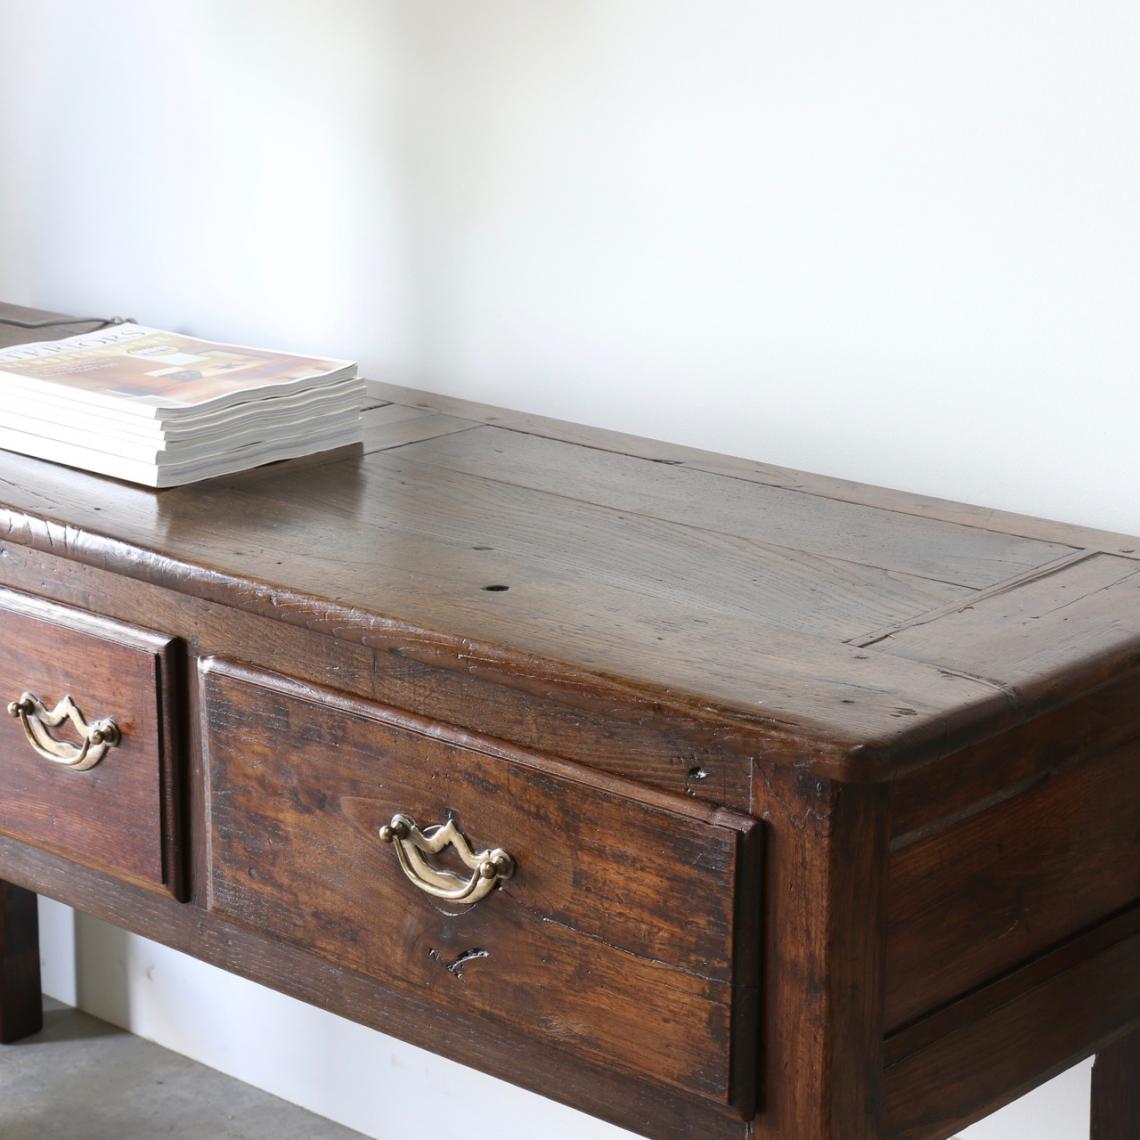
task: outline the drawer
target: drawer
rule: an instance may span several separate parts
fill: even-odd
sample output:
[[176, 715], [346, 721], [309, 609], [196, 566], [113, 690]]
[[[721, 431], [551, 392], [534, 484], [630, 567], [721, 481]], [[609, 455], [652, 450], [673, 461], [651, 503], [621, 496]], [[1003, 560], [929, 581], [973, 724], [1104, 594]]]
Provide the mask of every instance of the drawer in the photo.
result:
[[[391, 986], [412, 991], [439, 1014], [471, 1025], [493, 1018], [530, 1034], [541, 1044], [751, 1113], [756, 1093], [761, 824], [747, 816], [662, 793], [411, 714], [214, 659], [201, 664], [203, 735], [208, 757], [209, 907], [213, 913], [288, 941]], [[424, 884], [452, 896], [466, 892], [469, 901], [430, 894]], [[458, 854], [465, 841], [474, 857]]]
[[[172, 719], [176, 714], [173, 684], [173, 638], [31, 596], [0, 589], [0, 832], [138, 884], [179, 895], [182, 888], [177, 803], [177, 776]], [[103, 721], [104, 740], [93, 734]]]

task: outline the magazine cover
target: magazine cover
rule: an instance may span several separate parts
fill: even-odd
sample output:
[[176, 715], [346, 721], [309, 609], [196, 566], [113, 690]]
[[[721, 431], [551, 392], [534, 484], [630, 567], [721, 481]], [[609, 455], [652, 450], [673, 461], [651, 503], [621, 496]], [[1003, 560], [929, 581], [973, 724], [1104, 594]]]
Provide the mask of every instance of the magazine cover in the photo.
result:
[[21, 379], [41, 389], [43, 384], [65, 389], [69, 398], [123, 407], [148, 416], [240, 398], [251, 393], [265, 395], [268, 388], [297, 386], [300, 382], [349, 373], [355, 366], [348, 361], [298, 356], [242, 346], [221, 344], [136, 325], [125, 325], [61, 340], [24, 345], [0, 351], [0, 389], [10, 380], [15, 387], [27, 390]]

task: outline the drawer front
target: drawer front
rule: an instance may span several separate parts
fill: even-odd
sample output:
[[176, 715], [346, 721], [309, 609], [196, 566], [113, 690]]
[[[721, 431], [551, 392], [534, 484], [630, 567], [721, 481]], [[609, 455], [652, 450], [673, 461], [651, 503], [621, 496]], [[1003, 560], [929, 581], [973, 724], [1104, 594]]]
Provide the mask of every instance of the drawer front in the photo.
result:
[[[210, 911], [279, 937], [393, 986], [412, 990], [449, 1017], [503, 1020], [578, 1056], [752, 1111], [756, 1068], [760, 829], [756, 820], [639, 786], [383, 706], [215, 660], [202, 665], [203, 734], [209, 758]], [[454, 824], [438, 841], [460, 834], [476, 854], [502, 850], [510, 861], [485, 868], [491, 889], [471, 905], [432, 896], [420, 885], [442, 867], [461, 891], [487, 883], [447, 846], [415, 867], [418, 847], [380, 830], [402, 812], [419, 826]]]
[[[180, 896], [182, 886], [176, 799], [177, 787], [171, 718], [176, 714], [172, 681], [173, 639], [123, 623], [0, 588], [0, 832], [122, 878]], [[103, 740], [92, 734], [102, 723]]]

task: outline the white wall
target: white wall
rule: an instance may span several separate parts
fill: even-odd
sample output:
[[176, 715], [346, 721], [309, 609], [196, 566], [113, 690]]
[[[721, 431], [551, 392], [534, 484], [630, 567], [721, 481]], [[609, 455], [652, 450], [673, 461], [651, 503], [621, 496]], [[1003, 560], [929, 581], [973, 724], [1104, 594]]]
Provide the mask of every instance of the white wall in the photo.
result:
[[[125, 313], [159, 326], [358, 357], [372, 376], [855, 478], [1137, 533], [1137, 424], [1140, 402], [1140, 7], [1130, 0], [956, 0], [952, 3], [698, 0], [0, 0], [0, 297], [63, 310]], [[301, 1006], [82, 919], [71, 935], [67, 916], [52, 908], [45, 947], [53, 991], [67, 997], [69, 951], [79, 945], [78, 997], [90, 1008], [382, 1138], [429, 1080], [469, 1089], [476, 1107], [450, 1116], [451, 1133], [505, 1112], [499, 1135], [615, 1136], [614, 1130]], [[1005, 1117], [968, 1135], [1068, 1140], [1088, 1102], [1082, 1076], [1035, 1094]], [[451, 1099], [432, 1098], [446, 1133]], [[316, 1052], [294, 1043], [310, 1033], [322, 1043]]]

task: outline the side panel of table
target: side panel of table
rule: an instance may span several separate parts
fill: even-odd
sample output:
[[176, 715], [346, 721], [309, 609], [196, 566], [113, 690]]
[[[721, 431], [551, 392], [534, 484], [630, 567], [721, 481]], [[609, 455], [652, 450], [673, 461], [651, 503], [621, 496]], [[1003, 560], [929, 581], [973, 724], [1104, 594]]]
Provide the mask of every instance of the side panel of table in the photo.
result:
[[920, 1140], [946, 1137], [1094, 1052], [1140, 1021], [1140, 670], [1134, 670], [1036, 720], [904, 778], [895, 785], [887, 932], [886, 1056], [885, 1103], [888, 1136]]

